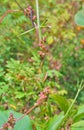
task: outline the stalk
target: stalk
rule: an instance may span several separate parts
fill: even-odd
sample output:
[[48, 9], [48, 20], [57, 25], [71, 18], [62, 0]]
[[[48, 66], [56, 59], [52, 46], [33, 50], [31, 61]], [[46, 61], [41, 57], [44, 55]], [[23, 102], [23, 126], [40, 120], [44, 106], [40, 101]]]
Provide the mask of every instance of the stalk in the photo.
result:
[[68, 119], [69, 114], [71, 111], [73, 107], [78, 96], [81, 91], [84, 87], [83, 83], [83, 79], [80, 84], [77, 92], [73, 101], [67, 111], [61, 123], [60, 124], [59, 128], [63, 126], [64, 128], [64, 125]]
[[73, 101], [67, 111], [64, 117], [62, 124], [62, 127], [64, 125], [69, 115], [69, 114], [71, 111], [73, 107], [78, 96], [81, 91], [84, 87], [83, 83], [83, 79], [80, 84], [77, 92]]
[[37, 21], [37, 25], [38, 33], [39, 41], [41, 41], [41, 33], [40, 26], [40, 22], [39, 9], [39, 4], [38, 0], [36, 0], [36, 9]]

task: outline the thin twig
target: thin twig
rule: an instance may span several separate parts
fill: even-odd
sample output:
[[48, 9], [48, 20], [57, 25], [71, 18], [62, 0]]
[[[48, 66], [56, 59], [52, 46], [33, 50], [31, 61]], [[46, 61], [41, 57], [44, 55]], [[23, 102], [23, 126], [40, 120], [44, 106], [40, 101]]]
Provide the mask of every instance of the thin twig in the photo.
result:
[[18, 0], [15, 0], [16, 3], [20, 9], [24, 12], [24, 8], [16, 1]]
[[34, 106], [30, 108], [27, 112], [17, 119], [16, 118], [16, 122], [20, 120], [30, 113], [31, 111], [37, 107], [37, 104], [34, 105]]
[[[24, 118], [25, 116], [28, 115], [30, 112], [41, 104], [42, 104], [43, 101], [45, 101], [48, 98], [48, 95], [50, 93], [50, 88], [49, 87], [46, 87], [42, 92], [40, 92], [40, 94], [39, 94], [39, 99], [36, 102], [33, 107], [33, 106], [29, 110], [27, 110], [27, 112], [25, 112], [22, 116], [16, 119], [14, 118], [14, 124], [23, 118]], [[0, 128], [0, 130], [3, 130], [3, 126]], [[9, 126], [7, 126], [7, 129]], [[8, 123], [8, 121], [7, 122]], [[6, 124], [6, 123], [5, 123]], [[3, 124], [4, 125], [4, 124]]]
[[[14, 121], [17, 122], [22, 119], [26, 116], [34, 109], [39, 105], [36, 104], [32, 107], [25, 113], [21, 116]], [[3, 130], [3, 127], [1, 127], [0, 130]]]
[[[9, 13], [18, 12], [21, 10], [7, 10], [2, 16], [0, 19], [0, 23], [2, 23], [3, 20]], [[18, 0], [15, 0], [16, 3], [20, 8], [24, 13], [24, 10], [17, 1]]]
[[7, 10], [2, 16], [0, 19], [0, 23], [2, 23], [3, 19], [9, 14], [15, 12], [19, 12], [21, 10]]

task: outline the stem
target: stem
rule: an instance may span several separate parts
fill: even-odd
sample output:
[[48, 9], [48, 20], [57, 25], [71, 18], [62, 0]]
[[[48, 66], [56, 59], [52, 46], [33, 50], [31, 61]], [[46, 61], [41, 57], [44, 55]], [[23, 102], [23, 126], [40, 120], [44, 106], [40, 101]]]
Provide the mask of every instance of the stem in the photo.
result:
[[39, 41], [41, 41], [41, 32], [40, 27], [40, 23], [39, 10], [39, 5], [38, 0], [36, 0], [36, 8], [37, 20], [37, 25], [39, 38]]
[[63, 125], [68, 117], [69, 114], [77, 98], [81, 90], [84, 88], [83, 82], [82, 80], [79, 86], [79, 88], [76, 94], [74, 99], [66, 113], [64, 119], [63, 120], [63, 124], [61, 125]]
[[27, 112], [17, 119], [16, 122], [20, 120], [30, 113], [31, 111], [37, 107], [37, 104], [34, 105], [34, 106], [30, 108]]
[[[80, 92], [84, 87], [83, 82], [83, 80], [82, 80], [79, 86], [79, 88], [77, 92], [73, 101], [67, 111], [61, 123], [60, 124], [59, 128], [63, 127], [64, 127], [65, 124], [71, 111], [74, 104]], [[60, 127], [60, 126], [61, 126], [62, 127]], [[59, 129], [59, 130], [60, 130], [61, 129]]]
[[23, 12], [24, 12], [24, 10], [21, 6], [17, 1], [18, 0], [15, 0], [16, 3]]
[[67, 117], [74, 104], [81, 90], [80, 88], [79, 88], [73, 101], [66, 113], [65, 116], [66, 117]]

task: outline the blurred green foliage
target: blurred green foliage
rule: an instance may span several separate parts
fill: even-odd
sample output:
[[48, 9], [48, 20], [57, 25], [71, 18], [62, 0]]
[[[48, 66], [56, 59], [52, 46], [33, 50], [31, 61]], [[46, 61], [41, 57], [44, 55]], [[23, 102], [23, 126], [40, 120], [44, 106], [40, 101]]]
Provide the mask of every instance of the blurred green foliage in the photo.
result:
[[[77, 11], [82, 8], [83, 0], [76, 1], [70, 0], [47, 0], [49, 1], [39, 0], [40, 18], [40, 24], [42, 25], [41, 30], [42, 34], [42, 38], [44, 38], [47, 40], [43, 44], [46, 49], [42, 49], [39, 45], [38, 40], [35, 29], [31, 30], [33, 28], [30, 19], [26, 17], [22, 11], [9, 13], [3, 20], [0, 24], [0, 98], [1, 100], [0, 105], [0, 109], [6, 109], [10, 108], [23, 112], [32, 106], [38, 98], [39, 93], [46, 87], [49, 86], [54, 96], [53, 97], [51, 93], [47, 102], [45, 101], [42, 106], [40, 106], [33, 111], [30, 115], [35, 115], [36, 119], [35, 123], [38, 130], [43, 127], [42, 122], [44, 125], [46, 120], [51, 120], [50, 117], [53, 117], [54, 113], [60, 113], [58, 112], [63, 111], [66, 113], [71, 102], [66, 99], [73, 100], [74, 97], [77, 91], [79, 86], [76, 84], [84, 78], [84, 36], [83, 31], [84, 33], [84, 28], [76, 25], [74, 21], [74, 17]], [[0, 19], [7, 10], [11, 10], [20, 9], [15, 1], [4, 0], [0, 2]], [[28, 4], [32, 6], [36, 13], [35, 1], [19, 0], [18, 1], [21, 7], [25, 9]], [[84, 95], [82, 90], [78, 97], [77, 101], [83, 103], [84, 103]], [[55, 122], [61, 118], [61, 121], [64, 116], [62, 112], [59, 117], [55, 116], [51, 122], [53, 122], [56, 118]], [[52, 128], [51, 124], [50, 122], [48, 130]], [[62, 101], [68, 105], [64, 106], [61, 101]], [[37, 125], [37, 121], [39, 124], [41, 125]], [[28, 31], [28, 33], [24, 33]], [[78, 106], [73, 106], [76, 107]], [[57, 126], [58, 128], [58, 123]]]

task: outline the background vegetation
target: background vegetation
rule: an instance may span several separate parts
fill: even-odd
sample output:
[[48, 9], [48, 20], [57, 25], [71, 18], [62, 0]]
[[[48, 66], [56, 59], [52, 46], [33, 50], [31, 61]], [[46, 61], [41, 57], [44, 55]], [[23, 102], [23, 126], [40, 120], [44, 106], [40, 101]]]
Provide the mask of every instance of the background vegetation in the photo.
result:
[[[29, 115], [31, 119], [31, 124], [29, 117], [25, 118], [24, 120], [25, 128], [23, 127], [20, 128], [20, 124], [13, 126], [15, 130], [32, 130], [30, 129], [39, 130], [80, 130], [84, 129], [84, 104], [83, 106], [84, 100], [83, 80], [84, 76], [84, 27], [75, 23], [75, 16], [79, 10], [81, 10], [83, 6], [83, 0], [77, 0], [79, 1], [71, 0], [40, 0], [39, 3], [40, 21], [41, 39], [39, 42], [39, 36], [37, 26], [33, 27], [32, 24], [31, 18], [24, 14], [23, 10], [30, 6], [34, 9], [33, 13], [37, 18], [36, 12], [37, 6], [36, 8], [36, 3], [34, 0], [30, 1], [24, 0], [18, 0], [19, 6], [16, 1], [1, 0], [0, 5], [0, 66], [0, 107], [1, 113], [6, 110], [13, 110], [16, 116], [14, 117], [20, 117], [19, 113], [24, 113], [28, 111], [32, 106], [36, 107], [33, 110]], [[4, 122], [3, 120], [4, 116], [5, 116], [3, 112], [0, 127], [6, 122], [9, 116], [7, 118]], [[39, 98], [43, 98], [47, 93], [47, 98], [45, 97], [43, 102], [39, 103], [38, 102]], [[8, 12], [8, 10], [20, 10], [16, 12]], [[25, 120], [27, 119], [28, 125], [25, 124]], [[3, 15], [7, 12], [3, 20]], [[35, 106], [35, 102], [39, 104]], [[35, 18], [35, 24], [37, 21]], [[48, 88], [48, 90], [44, 89]], [[19, 112], [18, 114], [15, 112]]]

